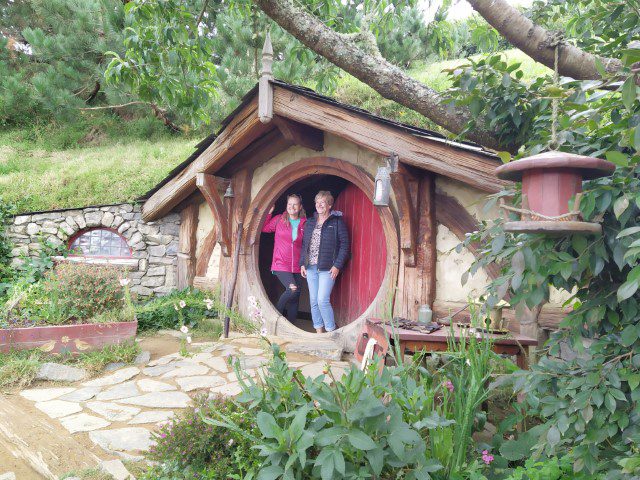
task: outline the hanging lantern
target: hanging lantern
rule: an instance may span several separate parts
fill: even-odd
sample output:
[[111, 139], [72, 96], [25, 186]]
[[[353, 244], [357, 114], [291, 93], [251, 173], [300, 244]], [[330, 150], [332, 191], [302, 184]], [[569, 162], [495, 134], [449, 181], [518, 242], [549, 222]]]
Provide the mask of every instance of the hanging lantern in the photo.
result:
[[[522, 182], [522, 208], [517, 208], [501, 205], [505, 210], [519, 212], [522, 220], [506, 222], [503, 228], [507, 231], [517, 233], [543, 233], [558, 235], [575, 233], [592, 234], [601, 232], [601, 224], [582, 221], [579, 209], [583, 181], [610, 175], [615, 169], [615, 165], [605, 160], [558, 151], [549, 151], [500, 166], [496, 170], [496, 175], [501, 179]], [[573, 209], [569, 210], [569, 201], [573, 198]]]
[[374, 192], [373, 205], [378, 206], [388, 206], [389, 202], [391, 187], [391, 180], [389, 168], [386, 166], [378, 167], [375, 179], [375, 188]]

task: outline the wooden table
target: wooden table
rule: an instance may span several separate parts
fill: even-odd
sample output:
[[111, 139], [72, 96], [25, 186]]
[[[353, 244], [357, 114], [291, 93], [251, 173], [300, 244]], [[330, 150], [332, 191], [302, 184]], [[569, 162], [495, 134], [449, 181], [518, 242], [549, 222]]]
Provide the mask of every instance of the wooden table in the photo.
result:
[[[390, 324], [385, 324], [386, 333], [393, 343], [394, 335], [398, 337], [400, 349], [403, 354], [423, 351], [430, 352], [446, 351], [452, 330], [450, 326], [444, 326], [439, 330], [429, 334], [401, 328], [393, 328]], [[516, 356], [516, 362], [519, 368], [528, 369], [528, 358], [526, 347], [538, 345], [537, 340], [520, 334], [510, 332], [506, 334], [483, 334], [484, 337], [490, 339], [493, 343], [492, 349], [495, 353]], [[372, 327], [383, 328], [382, 320], [370, 320], [366, 321]], [[453, 334], [456, 340], [459, 340], [462, 329], [457, 326], [453, 326]]]

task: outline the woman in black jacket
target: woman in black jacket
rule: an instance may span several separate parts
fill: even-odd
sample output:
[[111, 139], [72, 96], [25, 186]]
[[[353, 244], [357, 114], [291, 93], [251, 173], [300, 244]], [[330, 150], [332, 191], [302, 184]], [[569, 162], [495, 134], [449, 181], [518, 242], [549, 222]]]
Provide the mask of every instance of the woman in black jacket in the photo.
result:
[[302, 276], [306, 278], [308, 283], [312, 318], [314, 327], [318, 333], [329, 332], [336, 329], [333, 309], [330, 303], [330, 295], [336, 278], [349, 257], [349, 241], [347, 229], [342, 217], [342, 212], [332, 211], [333, 197], [329, 191], [319, 191], [315, 198], [316, 214], [305, 225], [300, 263]]

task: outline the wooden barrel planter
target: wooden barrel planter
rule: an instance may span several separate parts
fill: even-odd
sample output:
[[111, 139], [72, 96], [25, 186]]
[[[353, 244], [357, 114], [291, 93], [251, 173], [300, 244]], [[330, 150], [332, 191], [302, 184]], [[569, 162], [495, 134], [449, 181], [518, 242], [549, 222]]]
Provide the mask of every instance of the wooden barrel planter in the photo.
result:
[[108, 345], [118, 344], [135, 338], [138, 322], [136, 320], [128, 322], [102, 323], [52, 326], [50, 325], [21, 328], [0, 329], [0, 352], [6, 353], [13, 350], [34, 349], [38, 348], [47, 353], [75, 353], [99, 349]]

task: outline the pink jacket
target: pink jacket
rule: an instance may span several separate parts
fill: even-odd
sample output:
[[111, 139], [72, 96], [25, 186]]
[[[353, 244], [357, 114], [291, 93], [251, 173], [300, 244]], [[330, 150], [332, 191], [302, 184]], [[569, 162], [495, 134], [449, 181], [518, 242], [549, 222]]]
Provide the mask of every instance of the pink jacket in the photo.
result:
[[302, 248], [304, 226], [307, 218], [301, 218], [298, 228], [298, 232], [296, 240], [292, 242], [292, 235], [291, 224], [287, 221], [283, 222], [281, 213], [275, 216], [268, 213], [262, 232], [267, 233], [275, 232], [274, 248], [273, 257], [271, 268], [272, 271], [282, 271], [296, 273], [300, 272], [299, 262]]

